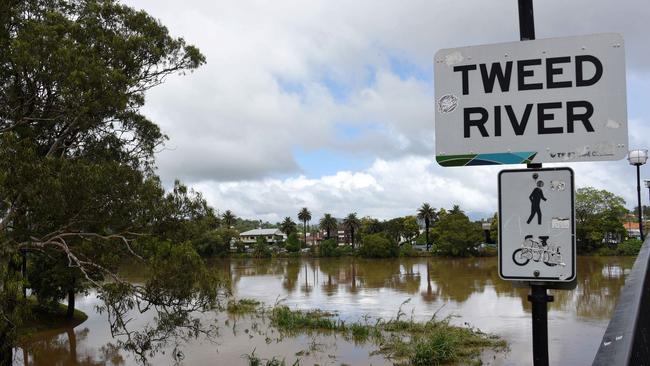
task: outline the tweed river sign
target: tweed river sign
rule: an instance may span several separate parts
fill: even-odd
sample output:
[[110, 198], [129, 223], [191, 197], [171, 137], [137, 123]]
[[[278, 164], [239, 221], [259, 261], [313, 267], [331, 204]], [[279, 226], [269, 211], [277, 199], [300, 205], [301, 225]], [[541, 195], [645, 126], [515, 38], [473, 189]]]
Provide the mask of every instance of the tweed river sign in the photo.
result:
[[436, 114], [436, 159], [441, 166], [453, 166], [619, 160], [628, 153], [628, 140], [624, 44], [619, 34], [598, 34], [593, 35], [444, 49], [436, 53], [434, 63]]

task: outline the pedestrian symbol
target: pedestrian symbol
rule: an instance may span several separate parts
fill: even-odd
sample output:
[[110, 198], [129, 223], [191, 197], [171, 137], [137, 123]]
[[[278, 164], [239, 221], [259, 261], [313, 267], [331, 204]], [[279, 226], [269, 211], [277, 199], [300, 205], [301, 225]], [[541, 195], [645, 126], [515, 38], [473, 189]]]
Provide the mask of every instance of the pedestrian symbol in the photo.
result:
[[544, 186], [543, 181], [539, 180], [541, 181], [537, 181], [536, 186], [533, 190], [528, 199], [531, 201], [531, 208], [530, 215], [527, 221], [527, 224], [531, 224], [530, 223], [536, 214], [537, 216], [538, 225], [542, 225], [542, 214], [540, 204], [542, 199], [544, 201], [548, 200], [544, 196], [543, 192], [541, 188]]

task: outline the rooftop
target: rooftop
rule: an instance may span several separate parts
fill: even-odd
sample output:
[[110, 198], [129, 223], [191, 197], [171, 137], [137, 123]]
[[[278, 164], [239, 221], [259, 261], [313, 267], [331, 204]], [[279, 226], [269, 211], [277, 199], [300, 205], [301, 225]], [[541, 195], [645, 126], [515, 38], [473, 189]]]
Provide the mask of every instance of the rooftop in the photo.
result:
[[255, 229], [240, 233], [240, 236], [249, 236], [268, 235], [280, 235], [284, 234], [278, 229], [276, 228], [273, 228], [269, 229]]

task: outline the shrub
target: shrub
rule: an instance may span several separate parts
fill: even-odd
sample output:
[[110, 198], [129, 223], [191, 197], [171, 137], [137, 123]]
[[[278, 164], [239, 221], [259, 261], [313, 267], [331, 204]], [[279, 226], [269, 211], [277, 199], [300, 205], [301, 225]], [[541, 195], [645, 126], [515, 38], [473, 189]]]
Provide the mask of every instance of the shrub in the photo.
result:
[[619, 255], [628, 256], [636, 256], [639, 252], [641, 248], [642, 244], [641, 240], [637, 239], [628, 239], [619, 244], [617, 250]]
[[475, 223], [471, 222], [464, 212], [456, 207], [454, 209], [447, 211], [442, 211], [439, 215], [439, 220], [436, 224], [433, 238], [436, 243], [436, 250], [441, 254], [449, 256], [458, 256], [462, 257], [469, 256], [476, 253], [475, 246], [482, 241], [482, 232], [480, 226]]
[[196, 251], [203, 257], [225, 256], [229, 252], [231, 241], [238, 239], [238, 233], [236, 230], [224, 228], [220, 228], [218, 229], [205, 232], [192, 239], [191, 242]]
[[335, 240], [333, 239], [326, 239], [321, 243], [320, 248], [320, 256], [325, 257], [336, 257], [340, 256], [340, 251], [338, 250], [338, 246]]
[[340, 256], [354, 255], [356, 253], [355, 252], [354, 248], [350, 245], [346, 245], [342, 246], [338, 246], [337, 249], [337, 250]]
[[417, 254], [412, 245], [407, 243], [408, 244], [404, 244], [400, 247], [399, 256], [402, 257], [409, 257], [416, 256]]
[[238, 240], [235, 245], [237, 253], [245, 253], [246, 249], [246, 247], [245, 243], [240, 240]]
[[395, 257], [398, 253], [398, 249], [396, 245], [391, 242], [391, 241], [380, 234], [373, 234], [371, 235], [366, 235], [363, 239], [361, 247], [359, 252], [363, 257], [372, 258], [382, 258]]
[[266, 258], [271, 257], [271, 251], [268, 244], [263, 236], [261, 236], [257, 238], [253, 253], [253, 256], [257, 258]]
[[298, 252], [300, 249], [300, 242], [298, 238], [296, 233], [291, 233], [288, 237], [285, 244], [285, 247], [288, 252]]

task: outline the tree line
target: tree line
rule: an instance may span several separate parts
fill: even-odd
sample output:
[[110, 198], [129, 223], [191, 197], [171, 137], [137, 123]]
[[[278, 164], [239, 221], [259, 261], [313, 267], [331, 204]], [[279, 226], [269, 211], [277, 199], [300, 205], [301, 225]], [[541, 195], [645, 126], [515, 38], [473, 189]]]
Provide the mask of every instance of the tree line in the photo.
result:
[[[343, 230], [345, 242], [350, 248], [342, 249], [346, 254], [355, 253], [372, 257], [395, 256], [406, 253], [411, 253], [411, 245], [415, 244], [424, 245], [427, 251], [446, 256], [466, 256], [478, 254], [478, 244], [488, 240], [494, 245], [498, 239], [498, 214], [496, 213], [488, 220], [472, 221], [457, 204], [450, 209], [435, 209], [428, 203], [423, 203], [413, 215], [382, 220], [367, 216], [359, 218], [355, 211], [340, 220], [326, 212], [314, 227], [310, 226], [312, 215], [307, 207], [303, 207], [297, 214], [298, 221], [302, 224], [302, 243], [297, 239], [298, 225], [291, 217], [285, 217], [283, 221], [273, 225], [289, 236], [287, 248], [291, 251], [298, 251], [308, 242], [307, 235], [314, 235], [319, 230], [324, 233], [324, 240], [319, 249], [326, 248], [319, 255], [337, 255], [338, 242], [338, 231]], [[579, 253], [621, 254], [628, 255], [636, 254], [641, 243], [628, 238], [629, 234], [623, 224], [627, 222], [637, 222], [632, 212], [626, 209], [624, 199], [610, 192], [589, 187], [583, 187], [576, 190], [576, 242]], [[489, 233], [486, 238], [482, 223], [489, 222]], [[622, 243], [632, 247], [617, 251], [618, 246]], [[375, 253], [372, 248], [383, 248]]]
[[[310, 253], [323, 256], [350, 254], [357, 254], [369, 257], [379, 257], [396, 256], [401, 254], [414, 254], [413, 245], [423, 246], [426, 251], [432, 251], [439, 255], [462, 256], [477, 254], [477, 245], [481, 243], [483, 236], [480, 222], [473, 222], [457, 204], [450, 209], [435, 209], [429, 203], [425, 203], [411, 215], [384, 220], [366, 216], [359, 218], [356, 212], [351, 213], [339, 220], [329, 213], [325, 213], [314, 226], [310, 225], [312, 217], [310, 210], [306, 207], [301, 208], [297, 214], [299, 225], [290, 217], [285, 217], [281, 222], [269, 226], [277, 228], [288, 236], [285, 242], [274, 243], [279, 247], [284, 248], [290, 252], [297, 252], [306, 247], [310, 247]], [[223, 225], [207, 234], [198, 235], [202, 239], [194, 241], [197, 251], [204, 255], [226, 255], [229, 251], [228, 239], [236, 247], [243, 251], [243, 246], [238, 240], [238, 232], [232, 223]], [[268, 247], [270, 243], [261, 236], [252, 248], [254, 255], [269, 256], [271, 252]], [[307, 246], [311, 242], [319, 243], [315, 247]], [[344, 239], [340, 241], [339, 232], [343, 233]]]

